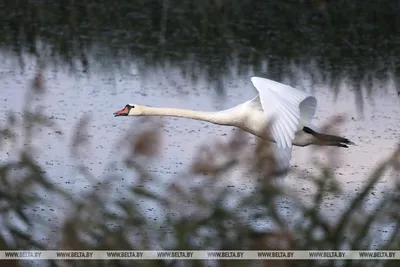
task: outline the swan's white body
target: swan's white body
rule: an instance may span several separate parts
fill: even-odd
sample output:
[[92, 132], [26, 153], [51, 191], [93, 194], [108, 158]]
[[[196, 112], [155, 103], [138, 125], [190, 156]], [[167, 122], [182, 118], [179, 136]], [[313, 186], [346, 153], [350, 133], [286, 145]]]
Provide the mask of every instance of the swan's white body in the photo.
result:
[[[232, 125], [242, 129], [268, 141], [275, 142], [280, 148], [291, 148], [292, 144], [298, 146], [305, 146], [311, 144], [311, 139], [304, 138], [302, 129], [305, 126], [313, 128], [311, 121], [315, 113], [317, 105], [317, 100], [312, 96], [304, 92], [294, 88], [268, 79], [256, 77], [252, 77], [251, 81], [259, 93], [255, 98], [228, 110], [219, 111], [227, 114], [227, 120], [232, 122]], [[269, 127], [270, 132], [265, 130]]]
[[277, 158], [280, 166], [287, 168], [290, 164], [292, 145], [303, 146], [314, 144], [318, 145], [339, 146], [348, 147], [341, 143], [352, 144], [349, 140], [335, 136], [320, 134], [313, 131], [309, 132], [304, 131], [304, 127], [314, 128], [311, 122], [316, 110], [317, 104], [316, 98], [305, 92], [277, 82], [263, 78], [257, 77], [252, 77], [251, 81], [259, 93], [256, 97], [233, 108], [217, 112], [208, 112], [189, 110], [170, 108], [156, 108], [133, 104], [129, 104], [123, 109], [114, 113], [115, 116], [167, 116], [182, 117], [205, 121], [221, 125], [235, 126], [263, 139], [276, 143], [277, 151]]

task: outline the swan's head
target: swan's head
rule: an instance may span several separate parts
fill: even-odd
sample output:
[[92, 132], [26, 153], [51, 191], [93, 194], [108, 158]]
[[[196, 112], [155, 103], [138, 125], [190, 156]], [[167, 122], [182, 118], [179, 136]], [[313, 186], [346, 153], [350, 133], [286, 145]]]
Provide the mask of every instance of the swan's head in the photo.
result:
[[145, 107], [146, 106], [141, 105], [131, 104], [127, 104], [124, 108], [118, 111], [114, 112], [114, 115], [115, 117], [120, 116], [139, 116], [143, 115], [143, 111]]

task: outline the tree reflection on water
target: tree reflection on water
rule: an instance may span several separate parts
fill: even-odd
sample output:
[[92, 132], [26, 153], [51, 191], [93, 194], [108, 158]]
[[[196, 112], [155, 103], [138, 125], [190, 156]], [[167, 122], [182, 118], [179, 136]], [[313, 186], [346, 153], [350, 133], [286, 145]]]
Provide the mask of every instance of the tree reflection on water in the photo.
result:
[[[96, 65], [96, 71], [114, 68], [124, 69], [134, 61], [142, 72], [155, 67], [167, 67], [166, 63], [179, 67], [190, 78], [195, 78], [200, 74], [205, 75], [220, 93], [224, 89], [223, 79], [232, 77], [232, 67], [237, 75], [247, 77], [250, 72], [280, 81], [287, 77], [295, 84], [293, 65], [299, 67], [316, 84], [322, 82], [330, 85], [337, 93], [340, 80], [345, 77], [353, 86], [358, 97], [362, 99], [361, 88], [365, 87], [368, 93], [385, 85], [390, 74], [399, 88], [400, 66], [399, 61], [400, 49], [398, 45], [400, 21], [398, 17], [400, 6], [397, 1], [284, 1], [240, 0], [226, 1], [137, 0], [131, 1], [124, 0], [119, 2], [109, 1], [98, 3], [83, 1], [28, 1], [8, 3], [2, 10], [5, 22], [0, 30], [2, 47], [13, 50], [19, 56], [25, 51], [42, 58], [68, 66], [75, 71], [81, 65], [87, 72]], [[371, 84], [382, 84], [375, 88]]]

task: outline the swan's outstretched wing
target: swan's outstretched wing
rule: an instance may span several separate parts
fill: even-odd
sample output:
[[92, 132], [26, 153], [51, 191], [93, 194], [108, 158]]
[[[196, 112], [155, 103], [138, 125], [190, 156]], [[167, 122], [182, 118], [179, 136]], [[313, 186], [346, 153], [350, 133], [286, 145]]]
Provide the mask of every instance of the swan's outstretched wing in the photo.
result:
[[294, 88], [268, 79], [257, 77], [252, 77], [251, 80], [253, 84], [258, 91], [260, 96], [260, 101], [264, 112], [268, 120], [272, 119], [271, 130], [272, 136], [279, 147], [284, 148], [291, 148], [296, 131], [303, 125], [309, 124], [315, 113], [317, 104], [317, 100], [312, 96], [303, 91]]
[[280, 147], [276, 144], [273, 144], [272, 147], [274, 151], [275, 164], [276, 172], [278, 173], [282, 173], [288, 171], [290, 168], [290, 162], [292, 155], [292, 147], [288, 147], [284, 148]]

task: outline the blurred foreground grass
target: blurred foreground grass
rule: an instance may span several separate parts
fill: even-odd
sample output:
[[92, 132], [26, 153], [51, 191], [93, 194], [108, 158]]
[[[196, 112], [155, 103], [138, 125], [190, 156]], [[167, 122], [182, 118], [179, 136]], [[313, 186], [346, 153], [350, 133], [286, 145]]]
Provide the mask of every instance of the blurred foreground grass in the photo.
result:
[[[317, 190], [310, 201], [306, 204], [297, 194], [281, 188], [276, 181], [273, 173], [274, 164], [269, 144], [258, 139], [250, 154], [244, 151], [249, 148], [248, 138], [241, 131], [226, 142], [216, 142], [206, 145], [199, 153], [188, 170], [176, 176], [168, 185], [164, 193], [151, 189], [166, 182], [150, 173], [147, 167], [149, 161], [156, 165], [154, 158], [160, 153], [161, 126], [147, 120], [120, 141], [127, 153], [120, 159], [126, 171], [135, 173], [132, 181], [119, 198], [111, 197], [112, 184], [119, 182], [118, 174], [93, 177], [88, 168], [77, 160], [77, 168], [93, 186], [89, 188], [84, 196], [76, 196], [52, 182], [45, 167], [34, 160], [38, 157], [37, 148], [47, 140], [42, 136], [46, 127], [58, 135], [62, 132], [33, 101], [37, 96], [45, 94], [45, 88], [40, 74], [35, 79], [25, 101], [24, 109], [21, 114], [9, 113], [6, 122], [1, 127], [0, 147], [6, 159], [1, 161], [0, 170], [0, 250], [20, 249], [111, 250], [307, 250], [337, 250], [342, 249], [365, 250], [393, 250], [400, 249], [399, 229], [400, 225], [400, 147], [396, 148], [391, 157], [383, 161], [366, 179], [364, 186], [344, 207], [339, 217], [333, 222], [327, 219], [323, 201], [327, 196], [345, 197], [341, 187], [329, 166], [320, 165], [319, 175], [306, 177], [313, 182]], [[47, 262], [53, 266], [342, 266], [398, 266], [396, 261], [348, 261], [344, 262], [324, 261], [222, 261], [212, 263], [208, 261], [63, 261]], [[58, 224], [33, 215], [28, 211], [44, 202], [48, 194], [64, 200], [65, 215]], [[230, 171], [239, 166], [246, 166], [249, 175], [253, 178], [254, 188], [249, 194], [222, 185], [229, 177]], [[68, 146], [75, 159], [83, 159], [88, 140], [86, 126], [90, 118], [84, 116], [77, 124], [76, 135]], [[397, 187], [377, 198], [375, 207], [367, 210], [364, 204], [385, 172], [392, 172]], [[32, 262], [6, 261], [0, 266], [30, 266]], [[51, 228], [61, 229], [49, 237], [34, 232]], [[158, 214], [149, 215], [145, 209], [147, 204], [158, 208]], [[333, 150], [325, 150], [331, 162], [336, 160]], [[265, 223], [271, 225], [270, 230], [261, 231], [257, 226]], [[389, 229], [381, 239], [376, 229]], [[289, 221], [282, 212], [283, 208], [285, 213], [298, 219]], [[42, 267], [46, 262], [42, 261], [37, 264]], [[283, 199], [286, 207], [280, 206]]]

